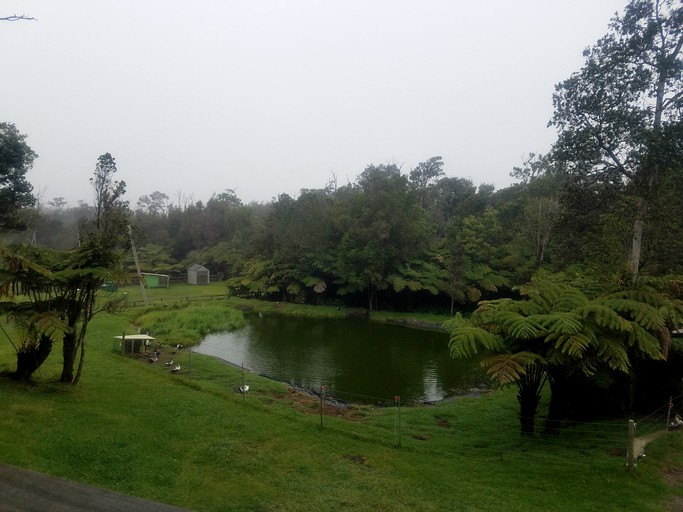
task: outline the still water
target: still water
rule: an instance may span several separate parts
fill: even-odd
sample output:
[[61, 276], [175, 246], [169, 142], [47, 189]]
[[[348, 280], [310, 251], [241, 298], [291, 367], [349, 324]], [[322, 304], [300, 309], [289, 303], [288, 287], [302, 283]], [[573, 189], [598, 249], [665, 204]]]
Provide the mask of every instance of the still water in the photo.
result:
[[362, 319], [322, 319], [300, 318], [276, 315], [250, 317], [248, 326], [240, 330], [209, 335], [193, 350], [199, 353], [215, 356], [265, 376], [296, 386], [317, 389], [323, 384], [339, 398], [354, 402], [369, 403], [391, 402], [395, 395], [400, 395], [403, 403], [436, 401], [481, 385], [486, 381], [479, 366], [475, 362], [453, 360], [448, 353], [448, 335], [444, 332], [421, 330], [372, 322]]

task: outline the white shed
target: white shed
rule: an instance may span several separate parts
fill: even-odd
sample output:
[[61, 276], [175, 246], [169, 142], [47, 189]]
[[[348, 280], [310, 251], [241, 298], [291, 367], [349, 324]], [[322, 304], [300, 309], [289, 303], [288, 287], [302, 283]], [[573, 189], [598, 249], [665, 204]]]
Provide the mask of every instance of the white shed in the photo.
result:
[[194, 264], [187, 269], [187, 279], [188, 284], [209, 284], [210, 280], [210, 274], [209, 270], [205, 267], [199, 264]]

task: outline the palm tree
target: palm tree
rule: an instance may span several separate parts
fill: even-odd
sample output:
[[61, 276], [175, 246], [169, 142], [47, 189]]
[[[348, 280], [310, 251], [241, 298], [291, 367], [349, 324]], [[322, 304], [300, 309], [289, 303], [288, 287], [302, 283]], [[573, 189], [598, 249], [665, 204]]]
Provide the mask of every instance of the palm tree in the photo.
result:
[[[572, 285], [542, 280], [528, 283], [516, 289], [523, 299], [502, 299], [482, 302], [468, 321], [459, 316], [445, 325], [450, 331], [450, 354], [456, 358], [481, 357], [481, 365], [487, 368], [490, 379], [502, 385], [517, 384], [522, 433], [532, 433], [541, 391], [546, 381], [550, 384], [551, 395], [546, 428], [556, 428], [557, 422], [565, 413], [571, 398], [570, 387], [582, 378], [595, 379], [619, 373], [629, 376], [634, 358], [664, 360], [667, 328], [671, 321], [672, 306], [666, 306], [665, 297], [649, 289], [618, 291], [590, 299]], [[678, 314], [677, 325], [683, 317]]]

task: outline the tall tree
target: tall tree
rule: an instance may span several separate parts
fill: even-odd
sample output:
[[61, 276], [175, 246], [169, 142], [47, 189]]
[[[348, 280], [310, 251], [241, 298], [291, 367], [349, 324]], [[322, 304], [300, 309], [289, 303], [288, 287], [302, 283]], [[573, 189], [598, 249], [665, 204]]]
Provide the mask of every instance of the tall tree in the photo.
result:
[[26, 144], [26, 135], [20, 133], [14, 124], [3, 122], [0, 125], [0, 231], [22, 227], [16, 213], [21, 209], [35, 204], [32, 193], [33, 186], [26, 180], [26, 173], [32, 166], [37, 154]]
[[[116, 164], [109, 153], [99, 157], [91, 183], [95, 193], [94, 219], [82, 222], [79, 231], [79, 246], [71, 251], [57, 252], [31, 248], [16, 252], [2, 251], [3, 260], [0, 269], [0, 296], [11, 299], [0, 304], [0, 309], [9, 314], [21, 336], [21, 343], [17, 351], [17, 377], [28, 380], [49, 354], [53, 343], [61, 337], [63, 348], [63, 366], [60, 380], [65, 383], [78, 383], [82, 372], [85, 356], [85, 337], [90, 320], [99, 310], [117, 308], [123, 301], [115, 299], [98, 301], [98, 293], [102, 284], [109, 279], [120, 264], [122, 243], [127, 244], [129, 206], [122, 198], [126, 183], [115, 181]], [[28, 298], [25, 302], [13, 300], [18, 295]]]
[[90, 180], [94, 193], [95, 209], [94, 227], [99, 231], [103, 232], [115, 227], [111, 224], [122, 221], [120, 213], [128, 210], [128, 203], [122, 200], [127, 184], [123, 181], [114, 180], [117, 169], [115, 160], [110, 153], [105, 153], [99, 157], [95, 167], [94, 176]]
[[619, 186], [634, 199], [630, 247], [625, 267], [631, 284], [635, 284], [640, 269], [642, 244], [649, 211], [656, 202], [658, 193], [668, 174], [680, 172], [683, 150], [683, 128], [681, 121], [683, 110], [683, 60], [681, 54], [683, 43], [683, 7], [679, 0], [631, 0], [622, 16], [616, 15], [611, 22], [608, 34], [583, 53], [586, 58], [584, 66], [565, 81], [557, 85], [553, 100], [555, 110], [551, 123], [559, 130], [559, 137], [554, 149], [555, 156], [562, 161], [578, 186], [590, 186], [595, 183], [607, 183]]
[[415, 168], [411, 170], [408, 176], [411, 185], [415, 191], [418, 197], [418, 201], [421, 207], [428, 209], [428, 191], [444, 174], [442, 156], [435, 156], [424, 162], [420, 162]]
[[399, 271], [399, 265], [407, 263], [422, 255], [427, 248], [431, 233], [424, 211], [409, 192], [407, 179], [396, 165], [369, 165], [359, 177], [357, 186], [344, 187], [338, 191], [338, 201], [333, 212], [335, 227], [341, 234], [331, 269], [337, 280], [339, 294], [366, 292], [369, 310], [374, 310], [378, 305], [378, 293], [392, 285], [390, 277]]
[[[54, 284], [60, 291], [57, 301], [58, 309], [67, 326], [63, 339], [63, 368], [61, 378], [61, 382], [78, 384], [82, 372], [85, 356], [85, 337], [90, 320], [100, 309], [97, 305], [97, 295], [101, 286], [118, 268], [122, 259], [121, 247], [128, 247], [129, 211], [127, 202], [122, 199], [125, 189], [125, 182], [115, 180], [114, 176], [117, 170], [114, 158], [107, 152], [99, 157], [91, 182], [94, 192], [95, 203], [94, 207], [95, 215], [92, 221], [81, 224], [79, 247], [68, 260], [67, 271], [56, 275], [60, 279]], [[105, 304], [106, 309], [117, 305], [117, 301]], [[77, 369], [74, 374], [77, 356], [79, 357]]]

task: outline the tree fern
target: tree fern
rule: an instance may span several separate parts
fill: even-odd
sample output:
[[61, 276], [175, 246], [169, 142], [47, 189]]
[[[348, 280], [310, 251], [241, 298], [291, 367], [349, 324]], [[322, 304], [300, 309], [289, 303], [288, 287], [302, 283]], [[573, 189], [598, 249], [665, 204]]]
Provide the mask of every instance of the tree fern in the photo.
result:
[[519, 381], [527, 372], [529, 365], [542, 359], [538, 355], [530, 352], [520, 352], [513, 354], [498, 354], [489, 356], [482, 359], [481, 365], [487, 369], [487, 375], [494, 381], [502, 385], [508, 385]]
[[596, 355], [599, 360], [603, 362], [612, 370], [619, 371], [623, 373], [627, 373], [631, 367], [629, 355], [621, 337], [606, 335], [601, 337], [600, 343], [596, 347]]
[[542, 325], [534, 318], [530, 316], [528, 317], [521, 317], [521, 316], [508, 324], [508, 333], [513, 339], [522, 340], [531, 340], [539, 338], [545, 331]]
[[645, 328], [653, 330], [659, 330], [665, 326], [665, 321], [659, 310], [648, 304], [631, 299], [613, 298], [602, 299], [602, 304], [619, 313], [633, 320]]
[[585, 320], [590, 319], [596, 326], [600, 328], [625, 332], [630, 332], [630, 326], [628, 321], [607, 305], [593, 302], [575, 310], [575, 314], [579, 317]]
[[631, 334], [629, 337], [629, 344], [642, 356], [656, 360], [664, 360], [664, 355], [661, 348], [660, 340], [650, 332], [634, 321], [630, 323], [632, 328]]
[[572, 334], [581, 332], [583, 326], [576, 314], [568, 312], [563, 312], [554, 314], [538, 315], [536, 317], [537, 321], [541, 324], [546, 331], [553, 334]]
[[546, 337], [546, 341], [553, 343], [555, 348], [560, 352], [574, 358], [580, 359], [584, 356], [591, 345], [591, 338], [579, 333], [567, 334], [559, 334], [551, 333]]
[[449, 349], [452, 357], [457, 358], [471, 358], [483, 352], [497, 352], [505, 349], [505, 345], [502, 338], [484, 329], [468, 325], [463, 325], [452, 329], [450, 336]]

